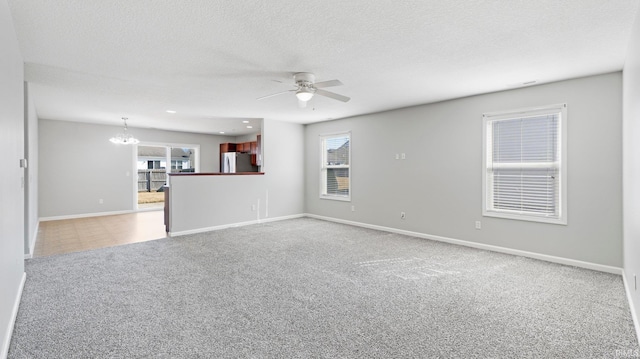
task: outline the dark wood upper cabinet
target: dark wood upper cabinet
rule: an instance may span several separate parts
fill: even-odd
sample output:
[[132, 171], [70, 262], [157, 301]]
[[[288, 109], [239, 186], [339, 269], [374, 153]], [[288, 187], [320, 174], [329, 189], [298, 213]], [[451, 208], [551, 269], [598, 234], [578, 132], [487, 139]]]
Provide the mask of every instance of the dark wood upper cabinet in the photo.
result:
[[235, 152], [237, 151], [236, 147], [237, 147], [235, 143], [223, 143], [221, 144], [220, 145], [220, 154], [228, 152]]
[[255, 142], [248, 142], [234, 144], [236, 145], [236, 152], [247, 153], [255, 154], [257, 150], [257, 142], [253, 141]]

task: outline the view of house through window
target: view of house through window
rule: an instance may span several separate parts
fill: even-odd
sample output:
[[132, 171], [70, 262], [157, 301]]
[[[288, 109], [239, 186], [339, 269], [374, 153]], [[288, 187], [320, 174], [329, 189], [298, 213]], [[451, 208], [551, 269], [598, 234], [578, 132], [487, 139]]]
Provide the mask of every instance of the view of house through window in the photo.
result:
[[164, 199], [163, 186], [167, 184], [168, 178], [167, 173], [196, 172], [198, 147], [178, 146], [139, 145], [137, 149], [137, 201], [139, 209], [160, 208], [164, 207]]
[[350, 133], [339, 134], [321, 137], [321, 150], [322, 156], [321, 175], [320, 184], [321, 182], [320, 196], [324, 198], [344, 200], [350, 200]]

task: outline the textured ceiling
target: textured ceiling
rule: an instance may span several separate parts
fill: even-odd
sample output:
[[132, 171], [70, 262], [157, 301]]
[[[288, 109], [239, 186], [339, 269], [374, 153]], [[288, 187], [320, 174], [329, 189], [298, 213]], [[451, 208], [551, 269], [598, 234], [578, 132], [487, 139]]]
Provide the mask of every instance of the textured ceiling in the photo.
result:
[[[475, 0], [438, 1], [354, 0], [186, 1], [166, 0], [9, 0], [25, 64], [25, 75], [33, 91], [39, 118], [120, 124], [122, 115], [129, 117], [130, 127], [147, 127], [210, 133], [242, 129], [239, 120], [250, 120], [257, 124], [261, 118], [307, 123], [410, 106], [516, 87], [530, 81], [541, 83], [620, 70], [624, 63], [630, 30], [639, 6], [639, 0]], [[290, 89], [293, 72], [314, 72], [318, 81], [340, 79], [345, 85], [328, 89], [353, 98], [347, 104], [315, 95], [307, 108], [299, 109], [293, 93], [256, 101], [258, 97]]]

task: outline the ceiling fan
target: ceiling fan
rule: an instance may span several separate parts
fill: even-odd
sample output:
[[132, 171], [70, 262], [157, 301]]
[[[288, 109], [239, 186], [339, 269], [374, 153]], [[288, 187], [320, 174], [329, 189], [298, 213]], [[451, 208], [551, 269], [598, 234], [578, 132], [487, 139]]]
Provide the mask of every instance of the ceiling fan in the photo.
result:
[[338, 80], [332, 80], [315, 83], [315, 75], [311, 73], [306, 73], [297, 73], [293, 75], [295, 89], [288, 90], [273, 94], [257, 98], [257, 100], [260, 100], [291, 92], [295, 92], [296, 97], [298, 98], [300, 107], [306, 107], [307, 102], [315, 95], [320, 95], [344, 102], [348, 102], [351, 98], [339, 94], [324, 90], [322, 88], [344, 85]]

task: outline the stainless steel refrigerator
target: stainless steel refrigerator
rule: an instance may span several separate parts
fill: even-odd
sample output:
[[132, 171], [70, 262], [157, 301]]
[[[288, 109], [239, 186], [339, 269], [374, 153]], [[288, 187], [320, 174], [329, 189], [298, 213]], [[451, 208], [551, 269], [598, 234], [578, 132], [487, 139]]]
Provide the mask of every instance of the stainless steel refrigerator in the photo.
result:
[[257, 167], [251, 165], [251, 155], [247, 153], [232, 152], [223, 153], [222, 160], [222, 172], [225, 173], [248, 172], [257, 172]]

